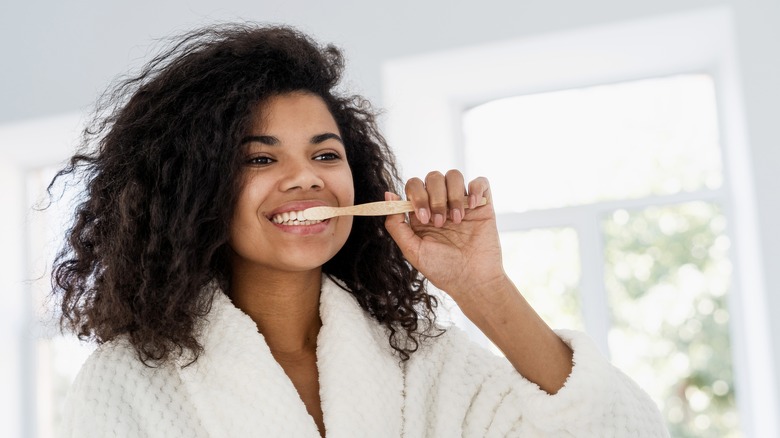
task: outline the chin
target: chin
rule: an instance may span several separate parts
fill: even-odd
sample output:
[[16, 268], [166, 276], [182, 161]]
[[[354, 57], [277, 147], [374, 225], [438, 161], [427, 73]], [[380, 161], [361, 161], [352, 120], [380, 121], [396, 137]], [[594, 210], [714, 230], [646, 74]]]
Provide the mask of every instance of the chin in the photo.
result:
[[336, 253], [319, 255], [304, 251], [299, 254], [288, 254], [284, 257], [279, 258], [271, 267], [275, 264], [278, 269], [293, 272], [304, 272], [319, 269], [326, 263], [335, 256]]

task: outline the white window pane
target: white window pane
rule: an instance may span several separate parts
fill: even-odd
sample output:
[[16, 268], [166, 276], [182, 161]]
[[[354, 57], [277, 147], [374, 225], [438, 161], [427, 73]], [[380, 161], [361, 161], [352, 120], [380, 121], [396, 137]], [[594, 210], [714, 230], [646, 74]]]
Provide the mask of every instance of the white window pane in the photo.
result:
[[719, 187], [722, 181], [721, 158], [719, 149], [714, 86], [710, 76], [697, 74], [667, 77], [508, 98], [492, 101], [465, 112], [463, 119], [466, 170], [470, 176], [490, 175], [498, 212], [532, 210], [584, 204], [606, 200], [629, 199]]
[[584, 329], [577, 290], [580, 278], [579, 246], [576, 232], [570, 228], [551, 228], [501, 233], [503, 263], [507, 273], [530, 304], [552, 328]]
[[725, 233], [726, 221], [716, 205], [704, 201], [677, 205], [654, 207], [638, 211], [616, 210], [604, 223], [606, 264], [605, 279], [613, 323], [608, 337], [614, 363], [638, 382], [659, 404], [668, 423], [671, 434], [676, 437], [740, 437], [731, 358], [727, 298], [730, 281], [731, 264], [728, 256], [729, 240]]

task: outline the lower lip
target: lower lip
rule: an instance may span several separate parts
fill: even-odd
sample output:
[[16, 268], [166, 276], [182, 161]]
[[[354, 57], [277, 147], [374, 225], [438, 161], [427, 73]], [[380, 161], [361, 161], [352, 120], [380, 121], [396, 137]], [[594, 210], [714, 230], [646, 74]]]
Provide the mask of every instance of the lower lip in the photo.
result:
[[329, 219], [322, 222], [310, 225], [291, 225], [279, 224], [272, 222], [273, 225], [282, 231], [288, 233], [302, 235], [307, 235], [320, 233], [326, 230], [329, 225], [330, 221]]

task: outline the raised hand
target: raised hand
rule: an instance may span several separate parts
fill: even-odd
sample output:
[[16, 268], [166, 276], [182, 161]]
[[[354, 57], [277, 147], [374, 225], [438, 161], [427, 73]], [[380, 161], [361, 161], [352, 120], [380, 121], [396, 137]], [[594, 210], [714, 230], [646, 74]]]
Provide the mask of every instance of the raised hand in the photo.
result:
[[[458, 170], [451, 170], [444, 174], [437, 172], [430, 172], [424, 180], [413, 178], [407, 182], [405, 189], [407, 199], [413, 203], [415, 210], [407, 222], [404, 215], [387, 216], [386, 227], [401, 249], [408, 261], [438, 288], [448, 293], [457, 301], [478, 287], [505, 277], [502, 265], [501, 252], [489, 184], [486, 178], [477, 178], [465, 186], [463, 175]], [[488, 201], [487, 205], [477, 207], [477, 201], [484, 196]], [[388, 193], [385, 200], [401, 199], [397, 195]], [[469, 208], [464, 210], [463, 203], [464, 195], [468, 197]]]
[[[484, 178], [478, 178], [470, 182], [466, 191], [462, 173], [452, 170], [443, 175], [438, 172], [430, 172], [424, 181], [414, 178], [406, 182], [406, 195], [415, 207], [415, 213], [410, 215], [408, 223], [403, 214], [387, 216], [386, 227], [409, 262], [437, 287], [450, 295], [469, 319], [502, 351], [517, 371], [549, 393], [555, 393], [561, 388], [572, 369], [572, 351], [544, 322], [530, 306], [503, 271], [500, 245], [488, 181]], [[476, 206], [476, 200], [484, 196], [489, 200], [487, 205], [463, 211], [463, 195], [469, 196], [469, 206]], [[387, 193], [386, 200], [398, 199], [398, 195]]]

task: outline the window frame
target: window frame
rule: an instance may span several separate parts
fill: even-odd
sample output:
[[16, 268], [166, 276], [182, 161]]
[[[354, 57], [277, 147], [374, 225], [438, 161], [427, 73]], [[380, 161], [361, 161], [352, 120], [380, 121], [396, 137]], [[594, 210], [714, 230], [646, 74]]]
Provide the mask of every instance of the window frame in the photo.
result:
[[[753, 188], [731, 12], [727, 6], [673, 15], [587, 28], [388, 61], [383, 66], [383, 96], [386, 109], [385, 132], [405, 176], [420, 176], [432, 169], [463, 168], [465, 163], [460, 119], [463, 110], [484, 102], [505, 97], [689, 73], [708, 73], [715, 82], [723, 163], [723, 185], [719, 189], [540, 211], [500, 215], [499, 231], [520, 230], [537, 227], [572, 226], [579, 232], [582, 267], [581, 287], [585, 327], [603, 351], [607, 352], [608, 310], [603, 284], [604, 271], [600, 216], [614, 208], [632, 208], [702, 199], [719, 204], [728, 222], [726, 233], [732, 240], [731, 258], [734, 265], [729, 301], [731, 344], [740, 423], [745, 436], [778, 436], [777, 401], [766, 290], [764, 286]], [[464, 317], [453, 317], [454, 322], [464, 324]], [[476, 328], [466, 326], [472, 334]]]

